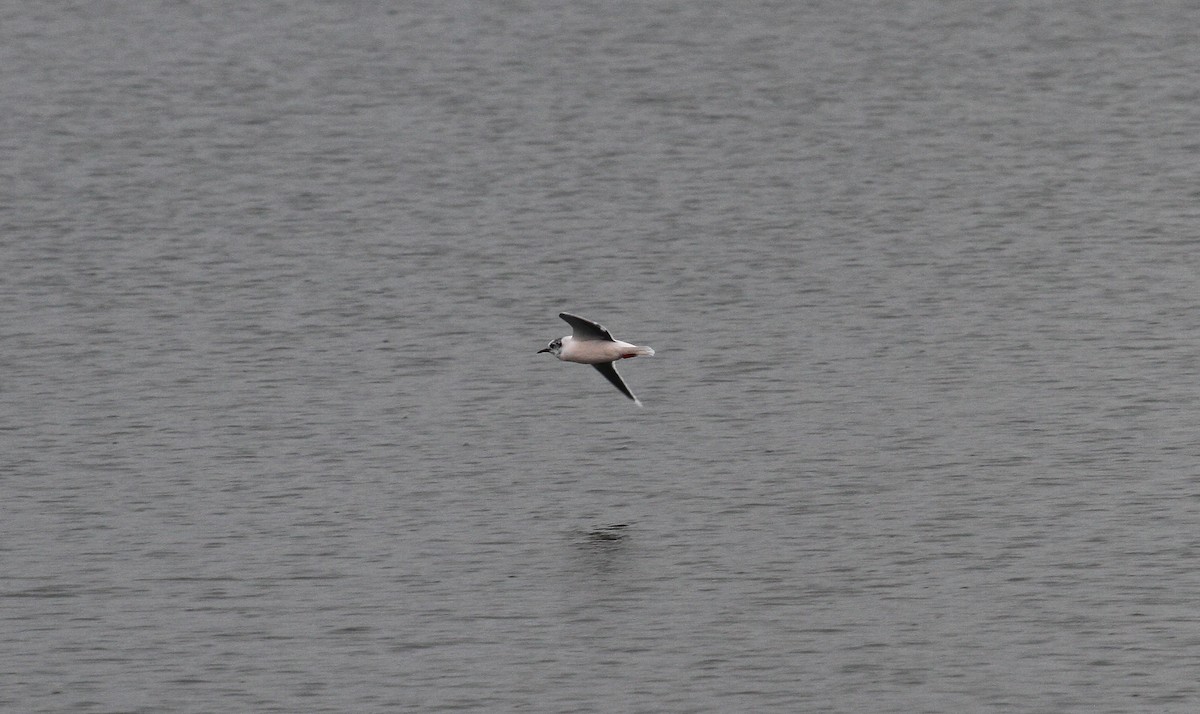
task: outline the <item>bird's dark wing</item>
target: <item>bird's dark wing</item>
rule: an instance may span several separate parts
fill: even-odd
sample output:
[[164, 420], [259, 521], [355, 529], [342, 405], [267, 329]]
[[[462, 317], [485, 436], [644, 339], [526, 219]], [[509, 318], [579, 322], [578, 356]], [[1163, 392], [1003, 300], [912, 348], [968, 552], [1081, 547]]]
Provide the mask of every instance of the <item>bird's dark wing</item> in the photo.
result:
[[616, 370], [613, 363], [610, 362], [593, 365], [604, 377], [626, 396], [640, 405], [640, 402], [626, 385]]
[[564, 312], [559, 314], [560, 318], [569, 323], [572, 328], [572, 335], [575, 339], [582, 340], [593, 340], [614, 341], [609, 331], [599, 324], [578, 316]]

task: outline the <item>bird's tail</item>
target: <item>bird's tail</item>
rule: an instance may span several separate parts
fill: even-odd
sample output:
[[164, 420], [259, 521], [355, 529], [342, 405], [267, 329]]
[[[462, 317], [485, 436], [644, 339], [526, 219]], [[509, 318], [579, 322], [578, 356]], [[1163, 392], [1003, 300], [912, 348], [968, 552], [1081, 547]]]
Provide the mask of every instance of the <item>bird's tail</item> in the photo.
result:
[[646, 346], [636, 346], [635, 349], [635, 354], [638, 356], [655, 356], [655, 351], [653, 348]]

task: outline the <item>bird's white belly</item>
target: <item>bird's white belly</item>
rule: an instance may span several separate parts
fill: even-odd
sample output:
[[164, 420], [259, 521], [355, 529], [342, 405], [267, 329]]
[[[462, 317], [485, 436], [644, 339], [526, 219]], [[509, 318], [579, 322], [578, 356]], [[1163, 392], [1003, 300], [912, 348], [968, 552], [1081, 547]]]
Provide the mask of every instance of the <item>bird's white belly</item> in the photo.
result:
[[610, 362], [627, 357], [637, 356], [636, 346], [626, 342], [618, 341], [590, 340], [577, 340], [571, 337], [564, 337], [562, 341], [562, 349], [559, 355], [561, 360], [587, 364], [597, 364]]

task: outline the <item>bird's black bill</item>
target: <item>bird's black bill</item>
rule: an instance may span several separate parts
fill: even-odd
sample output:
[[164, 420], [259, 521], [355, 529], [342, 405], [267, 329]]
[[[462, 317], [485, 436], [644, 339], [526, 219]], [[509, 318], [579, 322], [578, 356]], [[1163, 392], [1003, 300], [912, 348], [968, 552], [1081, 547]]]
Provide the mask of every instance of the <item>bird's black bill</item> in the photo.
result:
[[550, 349], [548, 348], [544, 348], [540, 350], [539, 349], [537, 353], [545, 353], [550, 352]]
[[610, 362], [593, 365], [602, 375], [620, 391], [630, 399], [636, 402], [637, 399], [625, 384], [612, 363]]

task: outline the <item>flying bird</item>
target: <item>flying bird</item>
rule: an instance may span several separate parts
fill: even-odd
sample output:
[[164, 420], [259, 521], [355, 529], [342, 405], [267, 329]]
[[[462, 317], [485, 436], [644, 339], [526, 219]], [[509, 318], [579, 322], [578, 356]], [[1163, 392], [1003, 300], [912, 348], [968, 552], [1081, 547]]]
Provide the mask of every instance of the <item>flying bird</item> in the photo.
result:
[[597, 323], [573, 314], [563, 312], [558, 315], [572, 327], [572, 334], [552, 341], [537, 353], [551, 353], [560, 360], [592, 365], [616, 388], [640, 407], [642, 403], [631, 391], [617, 372], [614, 365], [615, 360], [644, 356], [652, 356], [656, 353], [652, 348], [615, 340], [606, 328]]

